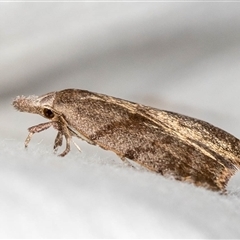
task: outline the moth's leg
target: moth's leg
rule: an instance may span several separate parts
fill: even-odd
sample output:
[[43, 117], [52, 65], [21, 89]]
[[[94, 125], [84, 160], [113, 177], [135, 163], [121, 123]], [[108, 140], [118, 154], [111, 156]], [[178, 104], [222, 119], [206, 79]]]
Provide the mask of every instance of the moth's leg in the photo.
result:
[[76, 147], [80, 152], [82, 152], [81, 148], [78, 146], [76, 142], [72, 139], [72, 141]]
[[[60, 154], [58, 156], [64, 157], [65, 155], [69, 153], [70, 149], [70, 144], [72, 137], [71, 130], [69, 130], [68, 125], [64, 118], [62, 117], [60, 117], [58, 122], [54, 122], [53, 127], [58, 130], [58, 132], [57, 136], [55, 140], [54, 149], [58, 148], [57, 147], [62, 145], [63, 136], [65, 137], [66, 141], [66, 147], [64, 151]], [[79, 151], [81, 152], [81, 150], [79, 146], [73, 141], [73, 142]]]
[[[62, 140], [63, 136], [63, 134], [66, 140], [66, 147], [64, 151], [60, 154], [58, 156], [64, 157], [68, 152], [69, 154], [70, 149], [70, 145], [71, 135], [68, 129], [66, 124], [65, 123], [64, 121], [63, 123], [59, 123], [59, 124], [55, 126], [54, 124], [54, 128], [58, 129], [60, 133], [62, 136], [62, 138], [60, 135], [59, 138], [61, 137], [61, 140]], [[56, 140], [58, 138], [58, 134], [57, 136]]]
[[224, 189], [220, 190], [220, 194], [223, 195], [228, 195], [228, 191], [224, 186]]
[[63, 139], [63, 135], [61, 131], [58, 131], [56, 138], [55, 137], [54, 147], [53, 148], [55, 153], [57, 151], [58, 147], [62, 146]]
[[30, 127], [31, 128], [28, 128], [29, 133], [25, 141], [25, 148], [27, 148], [28, 144], [29, 143], [31, 139], [33, 134], [36, 133], [43, 131], [47, 129], [52, 126], [52, 122], [46, 122], [48, 123], [44, 123]]
[[121, 157], [121, 159], [124, 163], [126, 165], [130, 167], [135, 168], [126, 157]]
[[55, 153], [60, 145], [61, 146], [62, 146], [63, 138], [63, 131], [60, 123], [56, 121], [54, 121], [52, 125], [53, 125], [53, 129], [54, 127], [58, 132], [54, 142], [54, 148], [53, 146], [54, 152]]
[[71, 136], [67, 135], [64, 135], [66, 140], [66, 147], [64, 151], [60, 154], [58, 156], [64, 157], [68, 152], [69, 154], [70, 148], [70, 144]]

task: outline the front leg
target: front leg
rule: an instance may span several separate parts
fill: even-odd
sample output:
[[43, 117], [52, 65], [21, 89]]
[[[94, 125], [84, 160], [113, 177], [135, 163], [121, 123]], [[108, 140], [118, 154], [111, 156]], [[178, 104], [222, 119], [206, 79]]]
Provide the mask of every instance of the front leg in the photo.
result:
[[29, 143], [31, 139], [33, 134], [36, 133], [43, 131], [47, 129], [53, 125], [53, 122], [46, 122], [48, 123], [44, 123], [37, 125], [33, 126], [29, 128], [28, 129], [29, 133], [25, 141], [25, 148], [27, 148], [28, 144]]

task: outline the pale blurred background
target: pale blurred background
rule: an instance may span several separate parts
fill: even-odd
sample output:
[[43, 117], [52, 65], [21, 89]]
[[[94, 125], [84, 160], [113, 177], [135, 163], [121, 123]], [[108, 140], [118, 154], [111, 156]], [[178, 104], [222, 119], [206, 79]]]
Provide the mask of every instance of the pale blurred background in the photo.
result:
[[[40, 117], [16, 112], [10, 104], [17, 95], [41, 95], [48, 92], [70, 88], [78, 88], [107, 94], [163, 109], [174, 111], [205, 120], [231, 133], [240, 138], [240, 110], [238, 106], [240, 87], [240, 4], [236, 3], [101, 3], [94, 3], [0, 3], [0, 145], [1, 149], [0, 160], [1, 167], [0, 188], [0, 221], [1, 227], [0, 236], [27, 237], [189, 237], [213, 238], [226, 237], [240, 237], [239, 226], [239, 200], [226, 200], [194, 188], [179, 188], [179, 182], [170, 181], [170, 188], [162, 177], [128, 173], [125, 168], [115, 171], [109, 160], [110, 169], [106, 169], [101, 163], [96, 166], [88, 161], [72, 170], [63, 170], [59, 173], [53, 166], [60, 164], [68, 164], [69, 158], [59, 160], [52, 155], [52, 143], [56, 133], [52, 130], [34, 136], [29, 152], [25, 152], [22, 147], [28, 127], [46, 121]], [[80, 155], [73, 147], [74, 160], [78, 165], [79, 157], [89, 153], [86, 146], [80, 141], [84, 153]], [[97, 186], [87, 185], [85, 192], [80, 183], [91, 180], [90, 175], [95, 176]], [[80, 234], [76, 229], [81, 223], [84, 228]], [[95, 147], [90, 151], [98, 155], [99, 150]], [[113, 190], [120, 187], [121, 197]], [[131, 219], [130, 225], [126, 225], [126, 219]], [[145, 182], [138, 182], [142, 175]], [[103, 217], [95, 214], [102, 211]], [[100, 202], [103, 206], [96, 210]], [[147, 232], [143, 233], [143, 223]], [[123, 187], [121, 175], [125, 180]], [[85, 215], [86, 205], [88, 210]], [[238, 189], [236, 184], [234, 190]], [[55, 194], [57, 188], [59, 193]], [[48, 149], [48, 153], [43, 152]]]
[[26, 127], [26, 123], [22, 123], [15, 128], [15, 118], [25, 121], [32, 117], [15, 113], [10, 105], [13, 98], [18, 95], [39, 95], [52, 91], [73, 87], [107, 94], [139, 102], [149, 105], [182, 113], [209, 121], [240, 137], [240, 129], [238, 125], [240, 118], [240, 112], [237, 106], [240, 87], [240, 63], [239, 59], [240, 47], [240, 24], [239, 3], [84, 3], [1, 3], [0, 10], [0, 73], [1, 123], [0, 132], [16, 138], [17, 132]]

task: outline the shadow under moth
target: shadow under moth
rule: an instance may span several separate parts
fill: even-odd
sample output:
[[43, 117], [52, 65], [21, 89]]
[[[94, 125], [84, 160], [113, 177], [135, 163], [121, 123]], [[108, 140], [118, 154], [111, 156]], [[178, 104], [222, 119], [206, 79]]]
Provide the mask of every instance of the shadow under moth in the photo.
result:
[[159, 173], [165, 176], [171, 176], [178, 180], [188, 182], [211, 190], [224, 192], [227, 184], [230, 178], [240, 167], [240, 141], [230, 134], [204, 121], [189, 117], [176, 113], [165, 111], [117, 98], [84, 90], [74, 89], [67, 89], [65, 90], [48, 93], [39, 97], [35, 96], [26, 97], [22, 96], [17, 97], [13, 102], [13, 106], [18, 110], [22, 112], [36, 113], [50, 120], [49, 122], [40, 124], [29, 128], [29, 134], [25, 142], [26, 148], [33, 134], [47, 129], [52, 126], [58, 131], [54, 144], [54, 151], [62, 144], [64, 136], [66, 140], [66, 149], [58, 156], [65, 156], [70, 150], [70, 143], [72, 136], [80, 138], [91, 144], [99, 146], [104, 149], [113, 151], [123, 160], [129, 159], [154, 172]]

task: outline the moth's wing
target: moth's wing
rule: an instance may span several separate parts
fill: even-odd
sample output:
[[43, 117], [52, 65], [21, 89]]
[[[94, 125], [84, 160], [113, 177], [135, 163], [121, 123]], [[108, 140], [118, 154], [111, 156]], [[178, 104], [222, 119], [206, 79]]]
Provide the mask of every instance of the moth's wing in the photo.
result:
[[208, 123], [204, 121], [193, 118], [172, 112], [159, 110], [154, 108], [146, 107], [145, 106], [140, 108], [144, 116], [146, 116], [153, 121], [159, 124], [165, 125], [168, 130], [184, 140], [192, 141], [192, 143], [206, 148], [213, 152], [217, 153], [226, 159], [230, 159], [231, 163], [236, 168], [240, 168], [240, 140], [232, 135], [223, 130]]
[[[177, 179], [192, 182], [197, 185], [204, 186], [213, 190], [223, 190], [230, 178], [240, 167], [240, 141], [230, 134], [204, 121], [171, 112], [164, 111], [130, 102], [112, 99], [111, 102], [118, 104], [125, 108], [135, 116], [132, 120], [134, 127], [132, 131], [130, 122], [125, 138], [128, 139], [128, 135], [134, 136], [140, 144], [138, 144], [132, 141], [128, 149], [124, 151], [124, 156], [136, 161], [142, 165], [154, 171], [162, 173], [164, 175], [172, 175]], [[123, 135], [124, 130], [120, 131]]]
[[69, 128], [76, 135], [93, 144], [96, 144], [105, 149], [113, 151], [122, 158], [128, 158], [153, 171], [166, 175], [172, 176], [179, 180], [186, 181], [214, 190], [223, 190], [229, 179], [234, 173], [239, 166], [239, 140], [227, 133], [213, 126], [202, 121], [176, 114], [148, 107], [120, 99], [104, 95], [80, 90], [65, 90], [56, 95], [54, 109], [63, 112], [64, 116]]
[[[194, 168], [198, 169], [195, 174], [200, 177], [202, 184], [205, 180], [203, 179], [210, 177], [211, 181], [209, 181], [211, 187], [207, 187], [213, 189], [217, 186], [220, 190], [224, 188], [230, 178], [240, 167], [240, 143], [239, 139], [224, 131], [206, 122], [172, 112], [164, 111], [144, 106], [140, 106], [138, 112], [156, 124], [164, 128], [165, 132], [181, 143], [180, 149], [173, 145], [169, 148], [174, 152], [179, 151], [179, 159], [181, 163], [188, 161], [190, 165]], [[184, 155], [188, 158], [188, 160], [183, 158]], [[187, 154], [186, 155], [181, 153], [183, 152]], [[199, 168], [196, 168], [197, 164]]]

